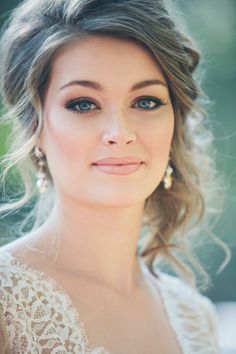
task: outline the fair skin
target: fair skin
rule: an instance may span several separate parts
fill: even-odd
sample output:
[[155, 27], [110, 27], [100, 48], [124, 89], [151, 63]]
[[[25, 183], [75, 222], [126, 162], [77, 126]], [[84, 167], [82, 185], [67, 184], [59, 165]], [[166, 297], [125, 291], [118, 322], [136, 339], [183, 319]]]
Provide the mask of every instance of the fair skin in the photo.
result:
[[[153, 192], [162, 179], [167, 164], [174, 125], [174, 115], [167, 87], [161, 84], [153, 85], [131, 92], [129, 88], [141, 81], [155, 78], [166, 83], [157, 65], [144, 49], [132, 43], [108, 38], [95, 37], [69, 45], [56, 56], [54, 63], [50, 83], [46, 94], [44, 106], [44, 125], [39, 145], [45, 153], [56, 188], [56, 206], [50, 221], [50, 231], [59, 234], [62, 252], [58, 255], [58, 263], [65, 265], [75, 273], [81, 271], [93, 277], [99, 281], [122, 292], [131, 293], [135, 285], [136, 260], [135, 252], [140, 229], [145, 199]], [[106, 157], [124, 157], [127, 156], [137, 156], [146, 162], [145, 166], [137, 172], [125, 176], [107, 175], [96, 170], [90, 163]], [[136, 99], [143, 95], [154, 96], [166, 103], [162, 106], [156, 105], [158, 109], [148, 112], [132, 107]], [[89, 96], [92, 112], [81, 114], [64, 108], [65, 101]], [[73, 80], [90, 80], [98, 82], [104, 89], [100, 91], [75, 84], [59, 89]], [[148, 106], [154, 106], [153, 102], [148, 101]], [[96, 105], [101, 109], [95, 109]]]
[[[148, 352], [155, 353], [157, 346], [163, 349], [162, 353], [178, 353], [177, 346], [167, 322], [159, 299], [154, 299], [140, 267], [136, 254], [136, 249], [142, 222], [145, 201], [161, 182], [168, 162], [174, 127], [174, 114], [166, 82], [157, 63], [147, 50], [133, 42], [109, 37], [92, 36], [62, 47], [54, 58], [50, 79], [44, 98], [43, 116], [44, 124], [38, 144], [45, 154], [55, 187], [55, 204], [50, 216], [44, 225], [18, 242], [18, 250], [15, 254], [24, 249], [25, 259], [56, 278], [67, 290], [86, 322], [93, 342], [97, 343], [101, 340], [113, 349], [109, 341], [112, 337], [112, 327], [103, 310], [96, 319], [96, 325], [93, 332], [92, 326], [94, 310], [88, 300], [95, 291], [100, 293], [100, 299], [106, 307], [106, 313], [114, 315], [117, 308], [117, 318], [127, 322], [127, 328], [136, 328], [141, 316], [145, 328], [139, 328], [140, 336], [150, 323], [149, 333], [153, 333], [153, 345]], [[97, 170], [91, 163], [107, 157], [126, 157], [128, 156], [139, 157], [145, 162], [139, 170], [127, 175], [110, 175]], [[60, 248], [53, 266], [49, 260], [40, 263], [41, 255], [34, 252], [30, 262], [29, 253], [25, 252], [26, 241], [33, 247], [49, 250], [51, 239], [56, 235], [60, 241]], [[75, 80], [89, 80], [99, 83], [101, 90], [79, 85]], [[143, 81], [155, 79], [157, 83], [130, 91], [134, 85]], [[109, 339], [97, 331], [98, 318], [106, 333], [104, 322], [109, 327]], [[143, 353], [143, 348], [138, 343], [139, 349], [132, 342], [129, 353]], [[124, 349], [115, 344], [118, 353], [127, 352], [128, 337]], [[83, 104], [71, 100], [84, 97]], [[114, 333], [119, 334], [119, 327], [114, 327]], [[75, 301], [79, 293], [80, 302]], [[88, 111], [80, 114], [79, 110]], [[94, 305], [97, 311], [97, 301]], [[149, 107], [156, 107], [152, 111]]]

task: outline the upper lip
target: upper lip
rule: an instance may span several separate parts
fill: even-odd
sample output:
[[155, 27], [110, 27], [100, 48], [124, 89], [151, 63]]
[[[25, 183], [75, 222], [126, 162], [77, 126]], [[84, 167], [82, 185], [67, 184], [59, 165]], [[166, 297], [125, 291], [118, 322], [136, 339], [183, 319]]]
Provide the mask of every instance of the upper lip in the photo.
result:
[[126, 157], [122, 158], [107, 158], [99, 160], [93, 163], [94, 164], [105, 165], [109, 165], [132, 164], [136, 164], [144, 162], [144, 161], [136, 157]]

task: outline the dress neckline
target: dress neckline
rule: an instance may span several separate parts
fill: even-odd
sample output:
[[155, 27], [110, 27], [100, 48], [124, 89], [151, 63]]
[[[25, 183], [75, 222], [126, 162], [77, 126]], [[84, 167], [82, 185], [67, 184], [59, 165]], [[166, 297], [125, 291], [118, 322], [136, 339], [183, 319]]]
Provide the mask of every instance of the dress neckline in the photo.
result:
[[45, 282], [50, 285], [53, 290], [63, 296], [66, 300], [69, 311], [71, 311], [75, 319], [75, 326], [81, 334], [82, 339], [84, 343], [84, 353], [91, 352], [94, 354], [111, 354], [106, 348], [102, 346], [102, 347], [91, 344], [89, 340], [87, 335], [87, 331], [84, 323], [72, 299], [65, 289], [57, 280], [50, 276], [49, 276], [44, 272], [36, 269], [28, 264], [23, 262], [19, 259], [6, 250], [0, 250], [1, 254], [5, 254], [8, 258], [11, 264], [15, 265], [20, 268], [33, 274], [41, 281]]
[[[32, 266], [22, 261], [8, 251], [0, 248], [0, 253], [7, 256], [11, 263], [19, 267], [24, 270], [29, 272], [33, 274], [42, 281], [48, 283], [55, 292], [63, 296], [66, 300], [69, 309], [75, 317], [75, 322], [76, 326], [80, 332], [85, 348], [84, 346], [85, 353], [90, 352], [94, 354], [112, 354], [105, 347], [97, 346], [91, 344], [88, 338], [86, 329], [85, 324], [82, 319], [72, 299], [63, 286], [55, 279], [44, 272], [36, 269]], [[149, 283], [153, 292], [159, 292], [162, 304], [166, 313], [167, 320], [173, 333], [175, 336], [182, 352], [185, 353], [183, 349], [179, 334], [178, 328], [177, 321], [171, 322], [171, 307], [169, 302], [166, 298], [166, 293], [162, 283], [162, 278], [164, 275], [160, 270], [156, 270], [158, 278], [154, 277], [143, 260], [139, 258], [139, 261], [141, 268], [146, 275], [149, 281]]]

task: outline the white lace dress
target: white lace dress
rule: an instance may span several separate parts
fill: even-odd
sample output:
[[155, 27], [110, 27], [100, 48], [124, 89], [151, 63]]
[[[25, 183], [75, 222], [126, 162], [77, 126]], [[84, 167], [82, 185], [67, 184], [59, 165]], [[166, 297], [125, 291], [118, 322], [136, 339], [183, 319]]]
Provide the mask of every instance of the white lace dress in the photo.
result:
[[[68, 294], [55, 280], [21, 262], [6, 251], [0, 250], [0, 312], [5, 321], [7, 331], [9, 338], [11, 353], [18, 354], [93, 354], [113, 354], [103, 347], [91, 347], [86, 334], [86, 330], [82, 321]], [[162, 299], [169, 321], [183, 354], [214, 354], [219, 353], [217, 329], [217, 319], [215, 309], [210, 300], [178, 278], [159, 271], [159, 279], [155, 279], [150, 273], [146, 265], [142, 262], [142, 266], [150, 280], [153, 291], [160, 291]]]

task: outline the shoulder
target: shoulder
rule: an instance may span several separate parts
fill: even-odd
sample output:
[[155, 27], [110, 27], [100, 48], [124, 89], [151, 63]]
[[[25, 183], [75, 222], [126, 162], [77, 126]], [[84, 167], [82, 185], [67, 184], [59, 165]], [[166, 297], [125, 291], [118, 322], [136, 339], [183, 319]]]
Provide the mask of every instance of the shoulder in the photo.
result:
[[186, 301], [188, 302], [190, 300], [191, 304], [196, 301], [199, 305], [199, 301], [201, 303], [211, 303], [209, 299], [207, 297], [200, 293], [198, 289], [192, 286], [179, 277], [165, 273], [161, 271], [158, 271], [158, 275], [160, 280], [160, 283], [165, 290], [166, 291], [170, 294], [176, 297], [176, 299]]
[[11, 263], [11, 259], [10, 254], [4, 251], [0, 248], [0, 287], [1, 295], [4, 290], [10, 289], [9, 290], [8, 292], [10, 295], [11, 289], [14, 285], [14, 276], [17, 277], [17, 273], [20, 271]]
[[[50, 277], [43, 272], [33, 268], [26, 263], [24, 263], [9, 252], [0, 248], [0, 307], [6, 313], [13, 312], [16, 319], [18, 317], [27, 320], [28, 322], [35, 321], [39, 322], [39, 313], [42, 320], [51, 320], [51, 314], [54, 313], [63, 314], [69, 309], [73, 307], [69, 296], [56, 280]], [[66, 325], [70, 323], [71, 319], [75, 320], [77, 315], [75, 311], [71, 310], [71, 318], [65, 318], [64, 322]], [[56, 317], [53, 322], [57, 322]], [[62, 319], [58, 319], [59, 323]]]
[[175, 302], [179, 310], [187, 315], [190, 314], [196, 317], [196, 321], [201, 319], [209, 326], [209, 330], [215, 330], [218, 321], [215, 307], [210, 299], [206, 296], [200, 293], [199, 290], [186, 283], [186, 282], [179, 278], [165, 273], [159, 272], [160, 277], [161, 281], [162, 289], [166, 296], [166, 301], [171, 298], [171, 300]]
[[175, 276], [170, 275], [166, 273], [158, 271], [158, 275], [159, 273], [160, 282], [163, 292], [165, 292], [167, 296], [173, 299], [180, 305], [184, 306], [185, 310], [190, 309], [188, 310], [194, 311], [195, 315], [200, 314], [209, 317], [209, 320], [217, 321], [217, 319], [215, 307], [210, 299], [206, 296], [200, 293], [198, 289], [190, 285], [183, 280]]
[[22, 263], [15, 258], [11, 253], [0, 247], [0, 304], [1, 308], [8, 312], [17, 310], [17, 316], [21, 312], [26, 312], [27, 307], [30, 306], [32, 300], [37, 298], [38, 302], [40, 298], [40, 294], [45, 294], [46, 289], [44, 284], [41, 280], [36, 271], [34, 272], [31, 271], [26, 264]]
[[[26, 293], [23, 289], [27, 285], [24, 280], [23, 273], [16, 264], [13, 263], [11, 256], [0, 248], [0, 309], [1, 325], [5, 332], [5, 337], [9, 343], [13, 344], [12, 343], [19, 338], [24, 337], [27, 332], [27, 321], [25, 321], [27, 309], [26, 305], [25, 307], [27, 297]], [[18, 353], [18, 347], [14, 349], [16, 349]]]
[[211, 300], [206, 296], [200, 293], [199, 290], [186, 283], [186, 282], [179, 278], [159, 271], [158, 273], [159, 277], [159, 287], [170, 319], [178, 328], [182, 342], [186, 342], [186, 346], [194, 345], [205, 353], [219, 353], [218, 332], [218, 319], [215, 307]]
[[18, 305], [22, 299], [22, 295], [23, 296], [27, 295], [22, 290], [23, 286], [27, 287], [27, 282], [28, 276], [17, 264], [12, 261], [13, 260], [10, 254], [0, 248], [0, 305], [2, 309], [7, 310], [12, 309]]
[[[45, 339], [54, 341], [58, 329], [64, 320], [63, 313], [69, 307], [64, 305], [66, 302], [61, 294], [57, 294], [51, 283], [47, 282], [40, 276], [40, 272], [34, 271], [25, 264], [20, 262], [7, 251], [0, 248], [0, 314], [5, 323], [12, 352], [16, 353], [20, 352], [20, 348], [24, 347], [26, 352], [35, 352], [35, 346], [41, 350], [41, 346], [40, 341], [44, 335], [42, 332], [43, 328], [51, 330], [49, 337], [49, 331]], [[67, 321], [64, 322], [67, 326]]]

